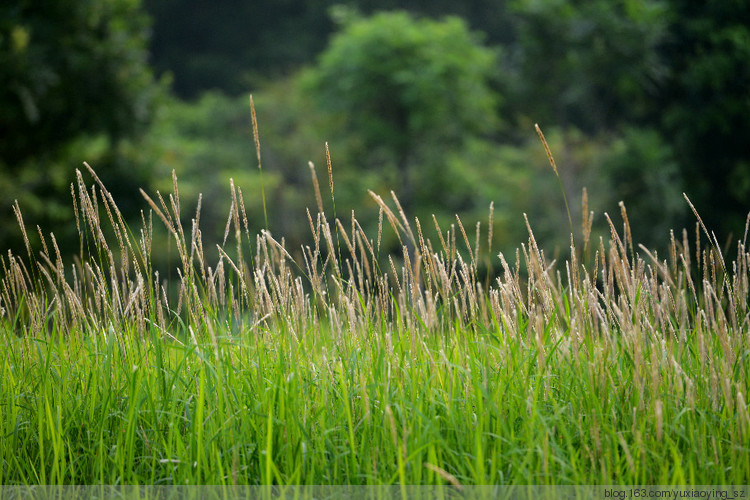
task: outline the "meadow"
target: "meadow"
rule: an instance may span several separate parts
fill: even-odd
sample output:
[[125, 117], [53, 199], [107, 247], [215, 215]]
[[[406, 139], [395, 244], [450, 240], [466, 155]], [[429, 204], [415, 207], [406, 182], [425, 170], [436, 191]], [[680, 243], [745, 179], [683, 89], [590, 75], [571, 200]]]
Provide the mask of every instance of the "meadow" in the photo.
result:
[[[266, 229], [257, 234], [248, 226], [243, 193], [230, 182], [231, 207], [222, 243], [203, 241], [199, 207], [181, 207], [177, 178], [169, 195], [145, 193], [141, 228], [131, 229], [96, 172], [87, 165], [71, 188], [81, 245], [78, 258], [64, 262], [53, 235], [38, 231], [42, 248], [27, 247], [26, 255], [1, 256], [2, 353], [0, 359], [0, 484], [210, 484], [233, 485], [337, 484], [364, 485], [464, 485], [745, 484], [750, 483], [750, 416], [747, 403], [750, 374], [747, 232], [731, 251], [722, 247], [696, 214], [696, 230], [671, 233], [664, 257], [633, 242], [624, 205], [607, 239], [590, 240], [592, 214], [583, 206], [583, 229], [572, 234], [569, 257], [555, 261], [539, 246], [527, 221], [529, 238], [512, 256], [493, 252], [492, 207], [485, 227], [464, 227], [459, 218], [449, 227], [409, 218], [396, 198], [370, 193], [380, 212], [379, 232], [365, 235], [354, 214], [325, 213], [316, 172], [311, 170], [319, 210], [306, 213], [310, 229], [309, 245], [294, 250]], [[164, 227], [177, 254], [177, 279], [165, 279], [152, 264], [152, 256], [166, 251], [154, 243]], [[401, 251], [391, 255], [381, 252], [381, 239], [388, 231], [399, 239]], [[328, 187], [335, 208], [334, 175], [328, 158]], [[14, 207], [21, 231], [28, 231], [19, 205]], [[219, 253], [209, 262], [207, 248]]]

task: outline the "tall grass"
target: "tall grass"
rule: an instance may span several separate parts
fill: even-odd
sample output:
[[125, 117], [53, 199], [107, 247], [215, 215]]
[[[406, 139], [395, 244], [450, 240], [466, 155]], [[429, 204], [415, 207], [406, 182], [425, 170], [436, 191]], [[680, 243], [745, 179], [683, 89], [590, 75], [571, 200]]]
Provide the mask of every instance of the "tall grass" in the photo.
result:
[[[176, 178], [170, 195], [143, 193], [149, 208], [138, 231], [130, 231], [108, 190], [88, 165], [89, 185], [80, 171], [72, 191], [81, 245], [80, 257], [64, 263], [53, 236], [42, 237], [42, 250], [0, 257], [3, 352], [0, 356], [0, 483], [217, 484], [597, 484], [747, 484], [750, 479], [748, 288], [750, 258], [744, 237], [728, 262], [712, 238], [703, 247], [700, 233], [671, 238], [666, 258], [634, 246], [625, 214], [622, 233], [610, 219], [611, 239], [588, 242], [590, 214], [584, 218], [584, 253], [573, 247], [566, 262], [549, 262], [529, 226], [529, 240], [512, 256], [490, 255], [491, 231], [485, 246], [479, 224], [472, 238], [459, 219], [449, 228], [429, 229], [406, 215], [394, 195], [392, 204], [372, 192], [385, 223], [376, 236], [366, 235], [355, 219], [327, 218], [317, 186], [318, 214], [307, 213], [311, 235], [298, 260], [266, 229], [256, 235], [248, 225], [242, 192], [231, 184], [231, 205], [226, 234], [216, 262], [207, 261], [198, 208], [187, 227]], [[178, 282], [168, 283], [152, 265], [154, 218], [167, 229], [179, 252]], [[380, 256], [382, 230], [395, 232], [403, 248], [399, 255]], [[499, 277], [488, 283], [479, 274], [482, 261], [500, 269]], [[20, 207], [15, 207], [22, 232], [27, 233]]]

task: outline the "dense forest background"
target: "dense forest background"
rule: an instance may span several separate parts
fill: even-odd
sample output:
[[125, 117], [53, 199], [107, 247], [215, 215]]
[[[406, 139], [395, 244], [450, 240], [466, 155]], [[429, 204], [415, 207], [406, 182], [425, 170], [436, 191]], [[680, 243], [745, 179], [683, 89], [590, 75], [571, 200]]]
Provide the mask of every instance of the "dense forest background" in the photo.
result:
[[[576, 231], [580, 231], [582, 188], [586, 187], [588, 209], [596, 211], [595, 234], [607, 232], [604, 211], [621, 224], [619, 201], [624, 201], [635, 240], [663, 249], [670, 233], [696, 224], [680, 193], [686, 192], [721, 243], [742, 239], [750, 202], [750, 5], [747, 1], [695, 2], [684, 0], [483, 0], [450, 1], [322, 0], [21, 0], [0, 5], [0, 247], [25, 252], [13, 205], [16, 199], [26, 225], [54, 231], [63, 253], [80, 249], [70, 191], [79, 188], [74, 170], [85, 160], [93, 166], [137, 228], [145, 205], [138, 190], [171, 192], [171, 170], [176, 170], [187, 227], [201, 192], [203, 236], [222, 240], [230, 201], [229, 178], [243, 190], [250, 224], [286, 238], [292, 249], [310, 240], [305, 207], [317, 208], [309, 161], [320, 178], [326, 211], [333, 215], [324, 146], [328, 141], [333, 164], [336, 214], [347, 222], [353, 209], [362, 226], [377, 227], [379, 211], [366, 190], [388, 197], [393, 189], [409, 214], [430, 222], [433, 213], [445, 231], [459, 213], [468, 228], [480, 220], [486, 229], [489, 204], [494, 204], [493, 231], [497, 249], [514, 250], [527, 236], [522, 214], [526, 212], [541, 244], [559, 252], [567, 246], [571, 229], [561, 190], [533, 127], [540, 124], [554, 152]], [[250, 118], [249, 93], [257, 106], [263, 169], [258, 168]]]

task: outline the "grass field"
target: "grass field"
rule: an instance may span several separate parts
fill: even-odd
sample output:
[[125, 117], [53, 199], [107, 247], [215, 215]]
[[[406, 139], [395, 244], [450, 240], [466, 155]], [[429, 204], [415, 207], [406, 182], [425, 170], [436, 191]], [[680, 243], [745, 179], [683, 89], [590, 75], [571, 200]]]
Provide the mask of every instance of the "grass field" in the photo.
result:
[[[748, 287], [750, 257], [743, 239], [727, 258], [705, 228], [670, 239], [666, 259], [632, 243], [626, 216], [623, 232], [612, 228], [610, 241], [589, 241], [590, 216], [584, 211], [584, 230], [565, 262], [549, 262], [532, 235], [513, 257], [493, 254], [492, 234], [460, 224], [436, 230], [434, 222], [410, 220], [397, 204], [373, 194], [382, 214], [379, 234], [366, 235], [355, 219], [309, 214], [310, 247], [290, 250], [266, 231], [254, 235], [247, 226], [242, 193], [232, 186], [232, 207], [218, 261], [208, 263], [197, 210], [191, 227], [184, 227], [176, 178], [172, 195], [147, 199], [152, 212], [137, 231], [130, 231], [105, 187], [91, 170], [91, 187], [80, 172], [73, 191], [83, 257], [63, 263], [52, 237], [26, 255], [2, 256], [2, 353], [0, 359], [0, 484], [447, 484], [749, 484], [750, 478]], [[167, 284], [151, 266], [155, 224], [165, 224], [180, 254], [179, 279]], [[380, 239], [384, 231], [395, 231], [404, 248], [397, 256], [380, 254]], [[485, 278], [487, 267], [499, 270], [498, 279]]]

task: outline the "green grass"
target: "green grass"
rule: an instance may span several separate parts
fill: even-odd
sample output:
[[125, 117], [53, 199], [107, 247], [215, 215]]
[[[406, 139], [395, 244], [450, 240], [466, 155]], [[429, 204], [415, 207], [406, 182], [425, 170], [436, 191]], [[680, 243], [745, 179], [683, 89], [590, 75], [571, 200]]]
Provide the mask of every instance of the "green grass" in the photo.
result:
[[[177, 182], [170, 197], [147, 198], [153, 214], [168, 228], [180, 253], [180, 281], [164, 283], [150, 262], [153, 229], [148, 216], [141, 231], [131, 233], [103, 184], [88, 187], [80, 174], [73, 193], [83, 256], [64, 264], [52, 239], [36, 255], [1, 257], [2, 353], [0, 357], [0, 484], [454, 484], [746, 484], [750, 481], [748, 293], [750, 255], [741, 241], [734, 260], [726, 262], [716, 247], [672, 239], [668, 259], [660, 260], [613, 230], [611, 241], [593, 245], [589, 262], [576, 259], [549, 263], [532, 235], [510, 264], [505, 256], [483, 255], [479, 229], [472, 243], [461, 224], [429, 240], [418, 223], [374, 196], [387, 223], [403, 242], [402, 255], [379, 255], [379, 234], [368, 238], [354, 220], [328, 222], [324, 215], [310, 216], [311, 244], [303, 249], [287, 249], [267, 232], [255, 236], [246, 225], [242, 194], [233, 188], [228, 241], [216, 263], [205, 262], [198, 212], [191, 228], [183, 227]], [[479, 263], [489, 261], [502, 272], [495, 282], [480, 278]]]

